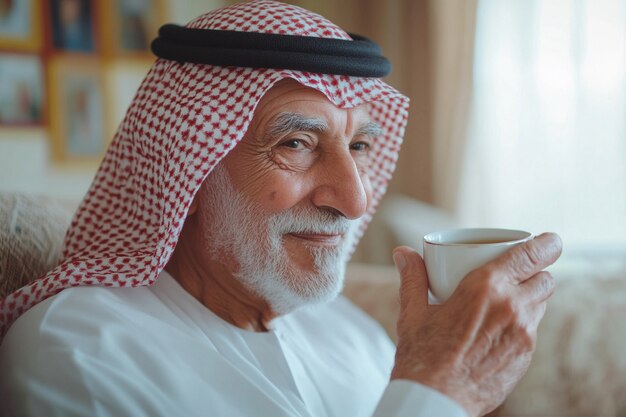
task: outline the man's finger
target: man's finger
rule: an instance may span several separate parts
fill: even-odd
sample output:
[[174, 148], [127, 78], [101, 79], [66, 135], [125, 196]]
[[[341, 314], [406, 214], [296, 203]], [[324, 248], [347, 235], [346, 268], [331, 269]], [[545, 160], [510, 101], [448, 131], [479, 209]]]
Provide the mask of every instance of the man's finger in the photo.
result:
[[519, 288], [525, 292], [529, 300], [531, 300], [535, 303], [543, 302], [550, 298], [555, 289], [555, 280], [549, 272], [543, 271], [536, 274], [519, 285]]
[[562, 242], [559, 236], [553, 233], [544, 233], [531, 240], [513, 248], [503, 255], [484, 266], [493, 271], [501, 272], [510, 278], [515, 285], [525, 281], [552, 264], [560, 257], [562, 250]]
[[401, 317], [418, 317], [425, 312], [428, 305], [428, 281], [427, 274], [423, 260], [417, 252], [409, 247], [403, 246], [395, 249], [393, 253], [393, 259], [399, 271], [401, 279], [400, 298], [400, 313]]

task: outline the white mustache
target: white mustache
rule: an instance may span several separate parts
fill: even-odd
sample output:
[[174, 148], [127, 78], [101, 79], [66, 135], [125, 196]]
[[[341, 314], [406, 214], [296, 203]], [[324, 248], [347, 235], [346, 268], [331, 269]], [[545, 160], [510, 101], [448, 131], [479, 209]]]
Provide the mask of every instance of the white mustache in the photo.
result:
[[344, 235], [359, 223], [357, 220], [350, 220], [337, 214], [317, 209], [312, 209], [294, 208], [289, 210], [272, 215], [269, 220], [270, 229], [282, 234], [294, 233], [299, 234], [327, 234], [332, 235], [337, 234]]

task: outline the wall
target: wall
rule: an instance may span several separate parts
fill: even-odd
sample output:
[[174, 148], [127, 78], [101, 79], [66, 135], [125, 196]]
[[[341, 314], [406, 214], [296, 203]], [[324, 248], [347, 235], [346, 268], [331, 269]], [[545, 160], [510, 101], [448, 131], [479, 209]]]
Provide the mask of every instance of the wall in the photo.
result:
[[[51, 162], [49, 136], [45, 127], [30, 127], [10, 128], [0, 127], [0, 191], [18, 191], [59, 197], [70, 200], [79, 200], [86, 192], [98, 166], [94, 163], [80, 165], [60, 166]], [[113, 90], [114, 102], [110, 103], [111, 123], [109, 130], [113, 132], [121, 120], [134, 93], [150, 65], [140, 61], [121, 64], [111, 64], [106, 69], [106, 82]], [[184, 23], [206, 11], [220, 7], [223, 2], [219, 0], [169, 0], [168, 8], [169, 22]]]

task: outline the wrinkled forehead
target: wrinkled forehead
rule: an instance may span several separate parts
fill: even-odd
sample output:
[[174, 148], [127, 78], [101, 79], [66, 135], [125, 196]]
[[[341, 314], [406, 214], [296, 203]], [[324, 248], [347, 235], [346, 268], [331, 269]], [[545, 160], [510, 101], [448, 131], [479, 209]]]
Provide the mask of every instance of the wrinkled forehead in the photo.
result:
[[341, 108], [334, 104], [321, 92], [313, 88], [304, 85], [292, 79], [283, 79], [272, 86], [260, 99], [254, 111], [250, 129], [263, 128], [286, 115], [293, 114], [312, 119], [318, 119], [324, 122], [327, 128], [345, 118], [346, 113], [350, 112], [350, 119], [359, 125], [371, 123], [370, 110], [370, 105], [365, 103], [349, 108]]

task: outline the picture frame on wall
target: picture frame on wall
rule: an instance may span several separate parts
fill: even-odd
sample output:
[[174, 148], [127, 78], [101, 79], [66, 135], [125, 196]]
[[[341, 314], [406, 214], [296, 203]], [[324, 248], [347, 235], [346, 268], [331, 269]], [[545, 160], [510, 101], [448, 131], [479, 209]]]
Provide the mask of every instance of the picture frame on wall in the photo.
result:
[[0, 126], [35, 126], [43, 124], [44, 104], [44, 93], [45, 89], [42, 64], [40, 56], [33, 54], [0, 52], [0, 101]]
[[106, 104], [108, 105], [107, 112], [109, 124], [108, 131], [108, 136], [112, 138], [115, 134], [119, 125], [123, 120], [131, 103], [152, 65], [152, 61], [141, 59], [121, 59], [110, 61], [107, 66], [105, 80], [108, 97]]
[[101, 12], [104, 16], [103, 33], [102, 38], [104, 42], [103, 47], [107, 54], [118, 56], [152, 57], [150, 50], [150, 43], [157, 36], [159, 27], [165, 22], [167, 9], [164, 0], [111, 0], [103, 3]]
[[35, 52], [40, 49], [42, 45], [41, 16], [41, 4], [40, 0], [0, 0], [0, 48], [10, 50]]
[[49, 6], [49, 14], [52, 48], [58, 51], [84, 53], [92, 53], [96, 52], [97, 41], [96, 38], [96, 10], [92, 0], [48, 0]]
[[53, 159], [58, 163], [91, 162], [97, 163], [102, 157], [108, 143], [107, 130], [107, 109], [105, 91], [104, 75], [100, 61], [96, 58], [60, 56], [51, 60], [49, 67], [50, 105], [50, 123]]

